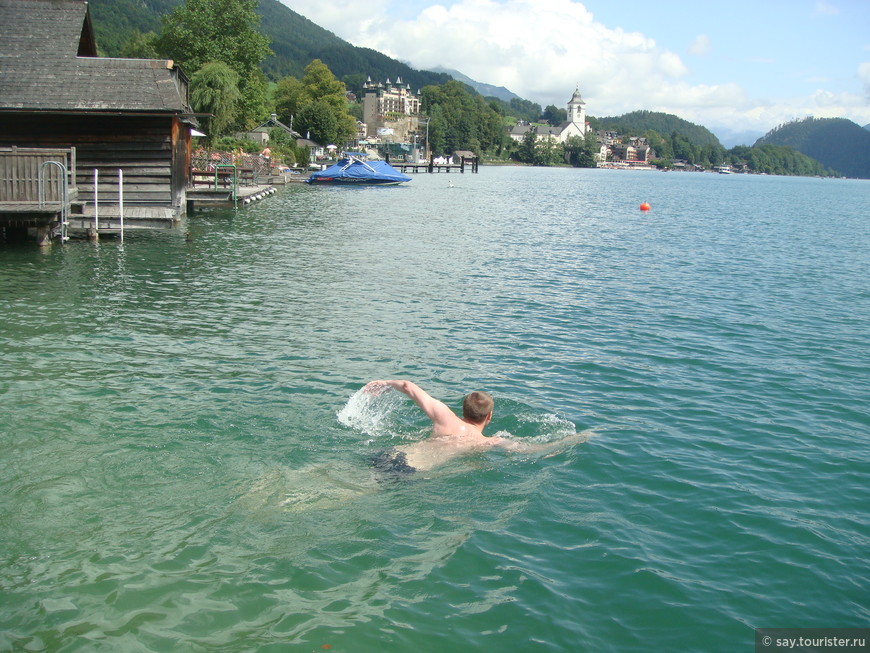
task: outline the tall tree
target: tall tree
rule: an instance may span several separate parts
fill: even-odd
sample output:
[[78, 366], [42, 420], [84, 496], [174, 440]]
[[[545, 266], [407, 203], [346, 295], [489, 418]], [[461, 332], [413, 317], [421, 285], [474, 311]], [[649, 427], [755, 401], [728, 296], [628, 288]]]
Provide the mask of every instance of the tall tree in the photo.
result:
[[262, 92], [262, 78], [257, 67], [270, 52], [268, 39], [258, 31], [259, 18], [256, 12], [257, 0], [187, 0], [164, 19], [161, 32], [156, 42], [157, 50], [162, 54], [177, 61], [189, 74], [193, 74], [206, 64], [213, 62], [224, 62], [238, 74], [243, 110], [237, 117], [237, 126], [243, 126], [263, 117], [253, 112], [263, 112], [262, 103], [256, 99]]
[[575, 167], [595, 167], [596, 163], [594, 156], [597, 149], [597, 140], [594, 133], [590, 130], [584, 137], [576, 136], [571, 136], [563, 145], [568, 163]]
[[558, 108], [554, 105], [550, 105], [545, 108], [542, 116], [544, 120], [548, 121], [550, 124], [557, 125], [567, 121], [567, 110]]
[[276, 111], [283, 120], [292, 122], [293, 128], [301, 133], [310, 132], [311, 138], [324, 145], [328, 143], [342, 144], [353, 138], [356, 130], [356, 121], [347, 111], [346, 89], [344, 83], [336, 79], [328, 67], [322, 61], [315, 59], [305, 69], [305, 73], [301, 80], [291, 77], [287, 77], [279, 81], [276, 91]]

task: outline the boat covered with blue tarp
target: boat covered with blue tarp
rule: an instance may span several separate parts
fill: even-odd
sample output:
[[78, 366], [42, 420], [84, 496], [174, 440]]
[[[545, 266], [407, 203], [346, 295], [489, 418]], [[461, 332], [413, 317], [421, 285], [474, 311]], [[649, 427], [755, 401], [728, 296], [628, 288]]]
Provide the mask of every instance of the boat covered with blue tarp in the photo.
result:
[[313, 184], [379, 185], [398, 184], [411, 181], [411, 177], [399, 172], [384, 160], [364, 161], [351, 155], [347, 155], [333, 165], [321, 171], [312, 173], [306, 183]]

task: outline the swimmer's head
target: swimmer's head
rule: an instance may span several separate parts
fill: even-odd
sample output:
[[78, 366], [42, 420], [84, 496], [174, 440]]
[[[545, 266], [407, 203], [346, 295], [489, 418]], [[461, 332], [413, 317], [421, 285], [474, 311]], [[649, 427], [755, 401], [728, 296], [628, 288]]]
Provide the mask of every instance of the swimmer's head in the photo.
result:
[[463, 418], [477, 425], [484, 422], [490, 417], [494, 407], [494, 400], [488, 393], [476, 391], [469, 394], [464, 398], [463, 405]]

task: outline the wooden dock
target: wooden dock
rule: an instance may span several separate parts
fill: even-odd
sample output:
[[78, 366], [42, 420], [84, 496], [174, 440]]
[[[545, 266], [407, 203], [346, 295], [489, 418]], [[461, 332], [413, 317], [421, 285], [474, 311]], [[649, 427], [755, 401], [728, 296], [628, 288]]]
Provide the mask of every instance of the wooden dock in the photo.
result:
[[[122, 228], [121, 211], [119, 204], [101, 204], [95, 208], [92, 203], [77, 206], [68, 217], [70, 234], [86, 234], [92, 237], [100, 235], [111, 235], [120, 233]], [[180, 220], [177, 212], [170, 207], [160, 206], [124, 206], [123, 213], [123, 231], [171, 229], [179, 224]]]
[[250, 186], [243, 186], [235, 189], [235, 195], [232, 187], [196, 187], [187, 189], [187, 208], [188, 212], [203, 208], [243, 206], [275, 193], [276, 189], [270, 184], [259, 184]]
[[462, 157], [459, 163], [447, 164], [437, 164], [431, 160], [427, 162], [396, 162], [388, 161], [391, 166], [404, 173], [428, 173], [430, 174], [443, 172], [448, 173], [455, 172], [464, 173], [468, 170], [473, 173], [478, 173], [478, 159], [475, 157]]

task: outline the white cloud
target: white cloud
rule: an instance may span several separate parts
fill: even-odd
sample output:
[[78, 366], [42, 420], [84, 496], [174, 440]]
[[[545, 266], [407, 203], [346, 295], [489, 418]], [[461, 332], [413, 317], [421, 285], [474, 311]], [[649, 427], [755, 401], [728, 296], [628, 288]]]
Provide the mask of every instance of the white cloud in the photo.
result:
[[[870, 121], [866, 99], [845, 94], [769, 100], [748, 97], [744, 89], [736, 83], [709, 85], [687, 83], [689, 69], [678, 54], [658, 46], [655, 40], [641, 33], [603, 26], [578, 0], [448, 0], [413, 12], [406, 3], [401, 13], [409, 18], [389, 18], [392, 0], [373, 0], [363, 3], [340, 0], [318, 3], [307, 0], [282, 0], [288, 6], [355, 45], [369, 47], [420, 68], [451, 67], [481, 82], [504, 86], [527, 99], [546, 105], [565, 106], [578, 81], [590, 115], [599, 116], [616, 115], [638, 109], [666, 111], [710, 128], [768, 131], [775, 125], [805, 115], [849, 117], [863, 125]], [[689, 52], [702, 55], [710, 49], [710, 39], [704, 34], [697, 36]], [[870, 64], [864, 64], [858, 71], [870, 94]]]
[[710, 38], [705, 34], [699, 34], [689, 47], [689, 53], [695, 56], [706, 56], [711, 51], [711, 45]]

